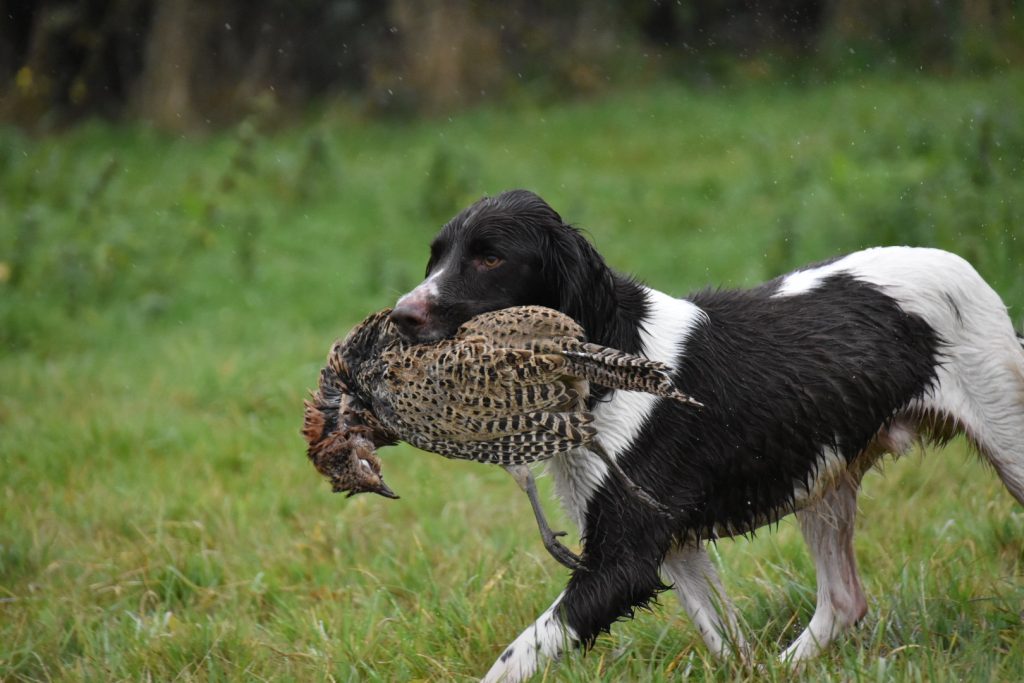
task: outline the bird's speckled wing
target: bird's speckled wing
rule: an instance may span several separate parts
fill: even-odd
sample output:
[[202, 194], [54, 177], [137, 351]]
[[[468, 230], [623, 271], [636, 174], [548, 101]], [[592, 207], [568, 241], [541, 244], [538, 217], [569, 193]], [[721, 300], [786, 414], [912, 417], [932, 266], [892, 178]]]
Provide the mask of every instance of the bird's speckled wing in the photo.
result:
[[[402, 435], [403, 439], [415, 444], [410, 436], [417, 435], [425, 439], [459, 442], [488, 441], [511, 435], [549, 430], [570, 439], [577, 439], [580, 446], [588, 437], [588, 432], [578, 428], [590, 422], [592, 418], [583, 412], [579, 393], [564, 385], [526, 385], [510, 392], [500, 401], [496, 401], [489, 395], [477, 395], [478, 405], [463, 403], [434, 391], [435, 400], [425, 399], [432, 391], [417, 392], [408, 388], [376, 396], [373, 406], [376, 414], [389, 431]], [[455, 453], [441, 453], [453, 457], [465, 457]]]
[[580, 390], [563, 381], [567, 359], [562, 355], [532, 353], [522, 349], [495, 349], [479, 337], [466, 341], [450, 340], [433, 345], [390, 349], [381, 355], [382, 370], [373, 390], [374, 404], [387, 404], [414, 424], [425, 421], [428, 428], [437, 418], [448, 419], [441, 409], [447, 409], [454, 421], [463, 416], [485, 418], [534, 411], [566, 411], [580, 401]]
[[585, 341], [585, 334], [581, 326], [568, 316], [549, 308], [538, 306], [521, 306], [483, 313], [464, 323], [456, 333], [455, 339], [464, 339], [480, 336], [485, 338], [496, 348], [512, 348], [556, 352], [569, 340]]
[[381, 359], [388, 369], [383, 378], [389, 389], [401, 391], [410, 386], [409, 390], [419, 392], [433, 386], [443, 390], [443, 395], [460, 396], [488, 395], [519, 385], [550, 383], [564, 377], [567, 359], [559, 353], [538, 353], [520, 348], [498, 347], [482, 336], [464, 339], [447, 340], [430, 345], [405, 346], [383, 352]]

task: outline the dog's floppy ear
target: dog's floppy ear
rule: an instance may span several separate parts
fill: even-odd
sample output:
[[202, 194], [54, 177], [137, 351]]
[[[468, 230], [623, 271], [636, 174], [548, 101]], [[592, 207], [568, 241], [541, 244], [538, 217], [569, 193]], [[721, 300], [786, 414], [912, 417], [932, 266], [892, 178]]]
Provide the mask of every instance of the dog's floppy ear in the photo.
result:
[[550, 290], [557, 293], [556, 305], [559, 310], [578, 320], [588, 308], [587, 302], [608, 294], [607, 290], [611, 284], [611, 276], [603, 259], [581, 233], [576, 229], [563, 223], [547, 231], [548, 243], [545, 250], [543, 268]]

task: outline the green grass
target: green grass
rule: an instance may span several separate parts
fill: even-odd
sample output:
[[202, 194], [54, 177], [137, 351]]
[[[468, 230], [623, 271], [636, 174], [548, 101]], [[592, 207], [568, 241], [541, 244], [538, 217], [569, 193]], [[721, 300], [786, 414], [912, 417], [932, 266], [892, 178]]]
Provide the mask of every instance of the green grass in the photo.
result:
[[[145, 130], [95, 124], [39, 141], [0, 130], [0, 637], [0, 680], [445, 680], [478, 677], [512, 638], [557, 596], [567, 576], [538, 542], [527, 500], [502, 471], [398, 448], [384, 451], [387, 478], [402, 500], [334, 497], [306, 460], [300, 436], [301, 404], [333, 339], [420, 279], [430, 236], [447, 216], [481, 194], [521, 185], [536, 190], [590, 235], [613, 265], [677, 294], [707, 284], [748, 285], [800, 263], [876, 243], [930, 244], [967, 255], [1004, 296], [1019, 327], [1024, 295], [1024, 73], [973, 80], [869, 80], [805, 89], [763, 86], [704, 92], [666, 84], [601, 100], [555, 106], [476, 110], [451, 119], [408, 124], [369, 121], [342, 107], [325, 107], [302, 124], [271, 132], [257, 122], [207, 137], [170, 138]], [[945, 450], [907, 457], [866, 480], [857, 547], [871, 608], [863, 625], [803, 671], [804, 680], [1019, 680], [1024, 653], [1024, 512], [959, 441]], [[550, 681], [661, 680], [688, 671], [695, 680], [791, 679], [771, 658], [804, 626], [814, 608], [813, 569], [791, 520], [772, 533], [718, 544], [716, 558], [766, 669], [756, 675], [712, 660], [672, 597], [601, 639], [589, 655], [572, 654], [545, 674]], [[562, 528], [571, 528], [552, 500], [548, 507]]]

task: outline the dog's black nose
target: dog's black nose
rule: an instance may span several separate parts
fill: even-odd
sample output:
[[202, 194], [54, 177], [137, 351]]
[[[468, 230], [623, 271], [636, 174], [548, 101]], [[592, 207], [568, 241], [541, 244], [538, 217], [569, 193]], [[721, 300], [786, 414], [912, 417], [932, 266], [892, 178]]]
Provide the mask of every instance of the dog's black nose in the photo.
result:
[[390, 314], [390, 318], [396, 325], [401, 333], [408, 338], [415, 338], [418, 332], [428, 322], [429, 306], [425, 301], [412, 299], [399, 302]]

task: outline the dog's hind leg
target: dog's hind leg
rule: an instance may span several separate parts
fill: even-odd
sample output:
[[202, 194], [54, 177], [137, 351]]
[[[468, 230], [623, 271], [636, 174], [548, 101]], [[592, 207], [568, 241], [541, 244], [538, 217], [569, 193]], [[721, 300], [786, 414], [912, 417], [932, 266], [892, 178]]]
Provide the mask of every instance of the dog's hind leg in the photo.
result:
[[953, 255], [930, 251], [915, 263], [905, 262], [899, 249], [884, 253], [894, 260], [884, 268], [860, 273], [895, 297], [907, 312], [921, 317], [934, 329], [942, 341], [936, 361], [936, 382], [910, 406], [910, 413], [922, 418], [925, 436], [932, 427], [940, 442], [961, 429], [995, 468], [1003, 482], [1017, 501], [1024, 505], [1024, 341], [1016, 331], [1001, 298], [966, 261]]
[[1024, 506], [1024, 351], [1004, 313], [1003, 319], [974, 321], [974, 326], [954, 331], [959, 337], [947, 332], [954, 340], [945, 352], [945, 361], [939, 370], [935, 389], [924, 396], [911, 408], [922, 416], [922, 431], [943, 441], [959, 431], [964, 432], [975, 447], [992, 465], [1009, 491], [1020, 504]]
[[782, 654], [783, 661], [796, 662], [816, 656], [840, 633], [857, 622], [867, 612], [867, 604], [858, 575], [853, 546], [854, 524], [856, 512], [858, 480], [848, 473], [840, 479], [838, 486], [827, 493], [818, 502], [796, 513], [801, 529], [815, 563], [817, 579], [817, 602], [814, 614], [807, 628]]
[[728, 597], [704, 547], [699, 544], [687, 544], [675, 547], [666, 555], [662, 565], [662, 571], [671, 581], [681, 603], [700, 633], [709, 649], [717, 656], [724, 657], [732, 653], [746, 659], [748, 648], [740, 630], [735, 611]]
[[971, 366], [962, 360], [964, 374], [970, 373], [971, 384], [965, 391], [971, 398], [971, 418], [961, 419], [971, 440], [981, 453], [994, 467], [1003, 483], [1018, 502], [1024, 506], [1024, 353], [1020, 339], [1003, 336], [997, 344], [993, 343], [986, 358], [975, 357]]

